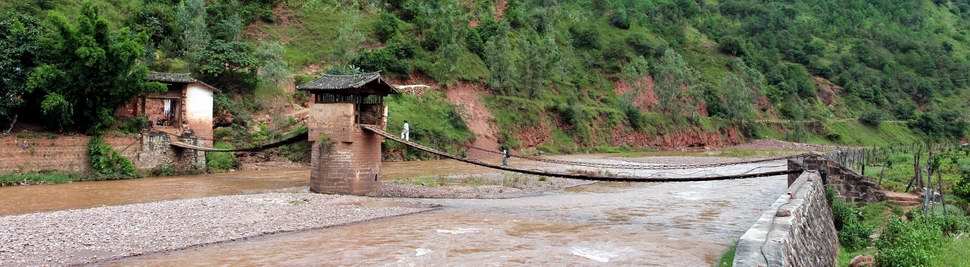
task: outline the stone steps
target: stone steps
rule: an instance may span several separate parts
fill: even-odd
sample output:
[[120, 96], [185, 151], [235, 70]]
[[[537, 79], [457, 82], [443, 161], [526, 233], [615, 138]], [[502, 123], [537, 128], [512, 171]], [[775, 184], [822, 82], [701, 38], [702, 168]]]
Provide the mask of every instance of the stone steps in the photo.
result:
[[921, 205], [923, 200], [921, 195], [908, 193], [892, 192], [886, 192], [886, 196], [888, 201], [895, 203], [901, 206], [904, 210], [908, 210], [914, 207], [917, 207]]

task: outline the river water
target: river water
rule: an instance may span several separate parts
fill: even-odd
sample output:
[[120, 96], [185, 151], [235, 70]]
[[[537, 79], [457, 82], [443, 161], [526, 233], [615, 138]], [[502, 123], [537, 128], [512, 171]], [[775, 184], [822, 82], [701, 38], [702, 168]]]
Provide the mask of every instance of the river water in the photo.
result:
[[786, 188], [785, 176], [777, 176], [742, 180], [680, 183], [597, 183], [532, 197], [490, 200], [463, 200], [447, 199], [425, 200], [443, 206], [438, 210], [420, 214], [384, 219], [347, 226], [278, 235], [132, 258], [106, 264], [122, 266], [139, 265], [194, 266], [228, 265], [385, 265], [393, 266], [458, 265], [589, 265], [606, 264], [684, 266], [710, 266], [734, 242]]
[[[139, 179], [81, 182], [51, 185], [22, 186], [0, 187], [0, 203], [16, 203], [16, 205], [0, 205], [0, 216], [28, 213], [138, 203], [201, 197], [237, 194], [258, 193], [272, 191], [298, 191], [305, 190], [309, 180], [309, 169], [304, 167], [268, 170], [238, 171], [212, 174], [157, 177], [151, 177]], [[383, 179], [394, 179], [435, 175], [471, 174], [484, 173], [492, 170], [451, 160], [430, 160], [428, 161], [396, 162], [384, 163], [382, 175]]]
[[[429, 199], [421, 201], [442, 205], [438, 210], [407, 216], [388, 218], [345, 226], [274, 235], [171, 252], [146, 255], [103, 264], [120, 266], [141, 265], [195, 266], [232, 265], [387, 265], [393, 266], [434, 265], [586, 265], [609, 264], [679, 266], [710, 266], [759, 216], [786, 188], [785, 176], [740, 180], [678, 183], [596, 183], [531, 197], [489, 200]], [[0, 205], [0, 215], [5, 215], [231, 194], [305, 190], [309, 171], [305, 168], [233, 172], [219, 174], [0, 188], [0, 201], [18, 205]], [[486, 169], [448, 160], [386, 163], [383, 169], [385, 179], [438, 175], [491, 172]], [[784, 162], [770, 162], [762, 164], [718, 168], [713, 170], [720, 173], [738, 173], [761, 167], [758, 172], [783, 169]]]

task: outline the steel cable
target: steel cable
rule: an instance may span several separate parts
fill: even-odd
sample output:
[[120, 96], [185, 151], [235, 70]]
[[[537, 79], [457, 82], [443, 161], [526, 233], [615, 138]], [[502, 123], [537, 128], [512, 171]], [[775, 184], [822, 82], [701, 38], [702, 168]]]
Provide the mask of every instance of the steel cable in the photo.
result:
[[[748, 164], [758, 163], [804, 157], [809, 154], [799, 154], [779, 157], [767, 158], [752, 160], [732, 162], [694, 164], [654, 164], [632, 163], [602, 163], [579, 161], [560, 160], [521, 155], [517, 155], [509, 153], [510, 157], [518, 158], [535, 161], [564, 165], [591, 167], [621, 169], [691, 169], [717, 167]], [[465, 146], [469, 148], [495, 154], [504, 155], [504, 152], [490, 150], [471, 146]]]

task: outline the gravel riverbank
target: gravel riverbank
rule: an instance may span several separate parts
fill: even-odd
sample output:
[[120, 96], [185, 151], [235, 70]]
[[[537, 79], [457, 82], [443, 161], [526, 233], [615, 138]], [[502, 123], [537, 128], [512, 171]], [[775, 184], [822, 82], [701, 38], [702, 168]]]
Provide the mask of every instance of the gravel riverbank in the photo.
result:
[[423, 212], [434, 208], [426, 204], [348, 196], [340, 196], [309, 193], [269, 193], [263, 194], [224, 196], [83, 209], [0, 217], [0, 266], [37, 265], [77, 265], [155, 252], [170, 251], [200, 245], [224, 242], [277, 233], [341, 225], [379, 218]]

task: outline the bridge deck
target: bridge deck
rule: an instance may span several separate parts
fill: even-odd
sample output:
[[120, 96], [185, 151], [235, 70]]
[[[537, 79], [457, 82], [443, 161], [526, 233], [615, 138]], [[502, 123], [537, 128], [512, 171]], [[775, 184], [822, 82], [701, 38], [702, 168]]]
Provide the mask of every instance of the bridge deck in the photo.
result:
[[500, 170], [535, 175], [575, 179], [599, 181], [640, 182], [679, 182], [702, 181], [725, 180], [741, 179], [761, 177], [783, 175], [802, 172], [799, 170], [793, 170], [773, 171], [757, 173], [748, 173], [733, 175], [702, 177], [667, 178], [647, 177], [635, 177], [613, 176], [597, 175], [581, 173], [570, 173], [547, 170], [525, 169], [504, 166], [467, 158], [442, 151], [403, 139], [393, 134], [387, 132], [373, 125], [361, 125], [362, 128], [384, 137], [429, 153], [475, 165]]

